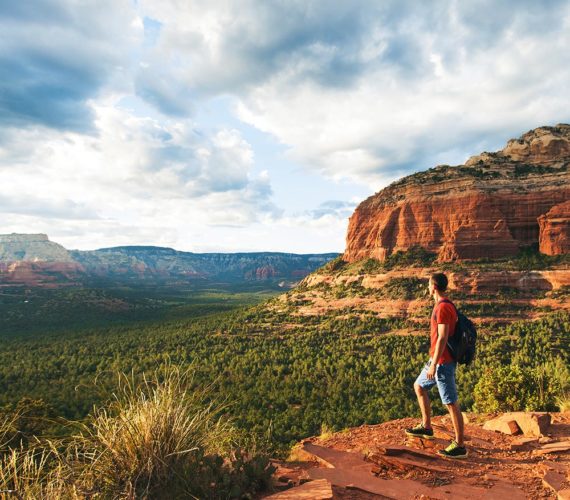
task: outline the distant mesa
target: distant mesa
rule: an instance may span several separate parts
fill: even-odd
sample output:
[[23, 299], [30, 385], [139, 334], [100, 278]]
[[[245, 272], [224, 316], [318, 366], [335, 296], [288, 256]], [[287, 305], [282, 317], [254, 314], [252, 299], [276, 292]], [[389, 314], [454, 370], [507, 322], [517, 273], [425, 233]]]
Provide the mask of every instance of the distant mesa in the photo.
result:
[[278, 280], [291, 285], [337, 256], [337, 253], [319, 254], [295, 254], [271, 252], [243, 253], [218, 253], [200, 254], [153, 246], [127, 246], [88, 251], [69, 250], [49, 240], [46, 234], [10, 234], [0, 236], [0, 285], [53, 286], [76, 285], [86, 280], [107, 280], [134, 283], [143, 281], [156, 282], [178, 282], [205, 281], [213, 279], [237, 283], [248, 281]]
[[13, 234], [0, 235], [0, 262], [15, 262], [13, 261], [34, 262], [40, 261], [47, 262], [74, 262], [68, 251], [62, 246], [56, 243], [49, 241], [47, 234]]
[[9, 234], [0, 235], [0, 243], [24, 243], [41, 242], [45, 242], [49, 241], [47, 234], [23, 234], [13, 233]]
[[516, 255], [522, 247], [538, 245], [541, 252], [550, 255], [570, 253], [570, 124], [560, 124], [553, 127], [540, 127], [508, 142], [505, 148], [497, 152], [486, 152], [470, 158], [465, 165], [453, 166], [443, 165], [405, 177], [362, 202], [350, 218], [344, 260], [351, 262], [369, 258], [384, 260], [393, 253], [419, 246], [438, 255], [438, 261], [447, 261], [484, 258], [497, 258]]

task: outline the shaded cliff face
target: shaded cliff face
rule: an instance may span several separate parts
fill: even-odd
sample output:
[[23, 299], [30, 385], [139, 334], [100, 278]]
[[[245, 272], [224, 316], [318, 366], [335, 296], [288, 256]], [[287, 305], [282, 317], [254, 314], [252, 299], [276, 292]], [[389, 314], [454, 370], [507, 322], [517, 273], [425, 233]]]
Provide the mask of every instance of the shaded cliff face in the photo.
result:
[[570, 253], [570, 201], [554, 206], [547, 214], [540, 216], [538, 220], [540, 228], [540, 251], [545, 254], [550, 255], [558, 255]]
[[543, 127], [530, 131], [517, 140], [511, 140], [503, 150], [493, 153], [485, 153], [471, 158], [463, 165], [453, 167], [444, 165], [403, 178], [361, 203], [350, 218], [344, 260], [352, 262], [366, 258], [384, 259], [391, 254], [418, 245], [437, 254], [440, 261], [488, 257], [495, 258], [515, 255], [521, 247], [537, 243], [545, 254], [555, 255], [569, 252], [570, 148], [570, 125], [559, 125], [555, 127]]

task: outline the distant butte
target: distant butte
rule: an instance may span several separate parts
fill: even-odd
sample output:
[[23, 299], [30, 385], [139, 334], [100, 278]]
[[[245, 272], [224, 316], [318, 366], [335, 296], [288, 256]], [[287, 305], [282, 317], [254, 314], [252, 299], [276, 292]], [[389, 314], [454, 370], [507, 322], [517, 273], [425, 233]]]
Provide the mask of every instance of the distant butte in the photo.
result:
[[570, 124], [560, 124], [553, 127], [541, 127], [527, 132], [518, 139], [510, 140], [504, 149], [493, 153], [486, 152], [471, 158], [464, 165], [454, 166], [443, 165], [405, 177], [362, 202], [350, 218], [344, 260], [350, 262], [371, 258], [383, 261], [390, 255], [417, 245], [437, 254], [439, 261], [505, 257], [517, 254], [520, 248], [537, 244], [541, 252], [550, 255], [570, 253]]

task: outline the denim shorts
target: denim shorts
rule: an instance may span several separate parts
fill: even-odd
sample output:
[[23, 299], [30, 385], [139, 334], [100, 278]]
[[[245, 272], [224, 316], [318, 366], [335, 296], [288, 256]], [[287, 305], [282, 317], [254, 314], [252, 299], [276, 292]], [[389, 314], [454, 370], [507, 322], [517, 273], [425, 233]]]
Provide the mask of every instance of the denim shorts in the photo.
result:
[[456, 362], [452, 362], [447, 364], [443, 364], [437, 365], [435, 378], [431, 380], [427, 378], [427, 373], [431, 364], [431, 360], [427, 362], [415, 383], [427, 390], [428, 390], [437, 384], [438, 389], [442, 403], [446, 405], [456, 402], [458, 399], [457, 389], [455, 380]]

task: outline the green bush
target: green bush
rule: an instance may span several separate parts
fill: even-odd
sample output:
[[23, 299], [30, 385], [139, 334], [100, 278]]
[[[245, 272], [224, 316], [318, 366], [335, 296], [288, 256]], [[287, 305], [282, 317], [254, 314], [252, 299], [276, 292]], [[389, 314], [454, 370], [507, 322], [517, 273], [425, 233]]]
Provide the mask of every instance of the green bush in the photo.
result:
[[435, 253], [429, 251], [419, 245], [415, 245], [404, 251], [399, 251], [391, 255], [385, 260], [384, 265], [385, 269], [389, 270], [398, 267], [424, 267], [433, 265], [437, 257]]
[[532, 369], [524, 369], [516, 365], [509, 365], [505, 366], [495, 366], [485, 369], [474, 389], [475, 409], [480, 412], [497, 412], [520, 411], [536, 409], [539, 405]]
[[428, 280], [426, 279], [401, 277], [403, 278], [393, 278], [385, 284], [381, 290], [382, 295], [392, 299], [398, 299], [411, 300], [426, 297], [426, 295]]
[[329, 273], [333, 273], [342, 270], [348, 263], [344, 261], [342, 255], [330, 261], [316, 271], [318, 272]]
[[361, 266], [361, 271], [366, 274], [373, 274], [382, 272], [384, 269], [383, 263], [378, 260], [374, 258], [369, 258], [364, 261]]

